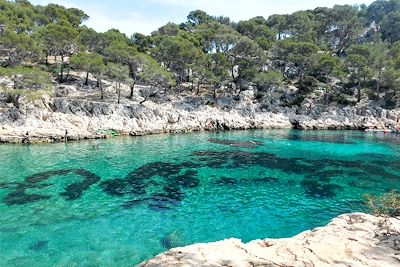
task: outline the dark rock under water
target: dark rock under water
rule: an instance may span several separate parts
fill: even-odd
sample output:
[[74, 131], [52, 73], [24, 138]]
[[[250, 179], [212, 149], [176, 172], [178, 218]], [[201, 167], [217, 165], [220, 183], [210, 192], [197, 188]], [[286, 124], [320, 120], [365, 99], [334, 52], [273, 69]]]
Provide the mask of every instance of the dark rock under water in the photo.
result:
[[253, 149], [262, 145], [263, 143], [264, 142], [256, 141], [241, 141], [233, 140], [221, 139], [211, 138], [207, 140], [212, 143], [230, 146], [233, 147], [242, 148], [246, 148]]
[[40, 251], [46, 248], [49, 242], [50, 241], [44, 240], [40, 240], [34, 243], [29, 246], [29, 249], [36, 252]]

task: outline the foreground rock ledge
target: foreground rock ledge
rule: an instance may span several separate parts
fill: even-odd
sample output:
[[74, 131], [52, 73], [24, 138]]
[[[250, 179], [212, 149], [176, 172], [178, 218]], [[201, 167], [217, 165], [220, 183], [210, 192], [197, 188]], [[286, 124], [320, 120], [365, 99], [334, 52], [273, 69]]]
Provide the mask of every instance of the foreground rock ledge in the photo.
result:
[[257, 240], [244, 244], [239, 239], [229, 239], [217, 242], [204, 244], [197, 244], [179, 248], [175, 248], [157, 256], [153, 259], [139, 265], [143, 267], [168, 266], [400, 266], [400, 218], [389, 218], [377, 217], [362, 213], [355, 213], [342, 215], [334, 219], [326, 226], [303, 232], [291, 238]]

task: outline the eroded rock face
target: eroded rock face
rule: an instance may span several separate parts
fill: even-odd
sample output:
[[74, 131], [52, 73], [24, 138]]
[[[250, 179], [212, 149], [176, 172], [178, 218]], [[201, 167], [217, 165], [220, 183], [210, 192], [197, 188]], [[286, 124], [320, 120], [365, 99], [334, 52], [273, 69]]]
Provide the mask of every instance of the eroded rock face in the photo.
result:
[[304, 232], [291, 238], [257, 240], [244, 244], [239, 239], [229, 239], [217, 242], [205, 244], [199, 244], [178, 248], [174, 248], [138, 266], [143, 267], [170, 266], [241, 266], [245, 267], [258, 266], [399, 266], [400, 260], [400, 218], [388, 218], [376, 217], [361, 213], [355, 213], [342, 215], [332, 220], [327, 226]]
[[31, 137], [31, 142], [37, 142], [41, 140], [47, 142], [62, 140], [67, 129], [69, 139], [97, 138], [102, 137], [96, 133], [100, 129], [111, 129], [126, 135], [142, 135], [152, 133], [172, 133], [207, 130], [220, 130], [266, 128], [291, 128], [292, 126], [287, 115], [256, 111], [255, 107], [240, 107], [236, 110], [231, 109], [225, 110], [220, 107], [215, 107], [208, 105], [198, 105], [190, 102], [160, 103], [149, 101], [142, 104], [137, 103], [121, 104], [93, 101], [82, 99], [54, 98], [36, 104], [24, 105], [23, 109], [9, 108], [0, 118], [0, 142], [20, 142], [28, 130]]
[[252, 95], [243, 94], [239, 102], [231, 95], [220, 96], [216, 101], [210, 97], [191, 95], [181, 96], [177, 94], [162, 94], [141, 104], [138, 99], [130, 100], [123, 98], [121, 104], [116, 104], [112, 98], [105, 101], [97, 101], [98, 97], [94, 97], [78, 90], [73, 86], [62, 85], [56, 88], [54, 97], [46, 96], [32, 102], [20, 97], [15, 104], [0, 100], [0, 142], [21, 142], [26, 132], [30, 131], [30, 142], [45, 142], [62, 141], [65, 135], [65, 130], [68, 130], [68, 139], [73, 140], [87, 138], [101, 138], [106, 136], [97, 134], [99, 129], [106, 130], [111, 129], [125, 135], [141, 135], [153, 133], [173, 133], [208, 130], [255, 129], [287, 128], [310, 129], [329, 129], [333, 130], [352, 129], [362, 129], [376, 126], [380, 128], [390, 125], [397, 125], [400, 117], [400, 110], [394, 110], [388, 111], [368, 103], [361, 104], [357, 106], [338, 107], [334, 105], [326, 106], [314, 101], [308, 100], [300, 107], [286, 107], [280, 106], [279, 101], [273, 101], [268, 98], [258, 101]]

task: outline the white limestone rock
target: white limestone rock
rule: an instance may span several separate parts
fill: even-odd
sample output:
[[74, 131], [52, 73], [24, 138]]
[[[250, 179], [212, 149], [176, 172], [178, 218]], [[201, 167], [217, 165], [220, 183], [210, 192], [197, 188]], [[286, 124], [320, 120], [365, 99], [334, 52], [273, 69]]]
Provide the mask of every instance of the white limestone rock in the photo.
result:
[[174, 266], [178, 267], [201, 266], [233, 266], [241, 267], [264, 266], [366, 266], [399, 266], [400, 258], [400, 219], [377, 217], [361, 213], [354, 213], [342, 215], [334, 219], [326, 226], [303, 232], [291, 238], [255, 240], [245, 244], [234, 238], [216, 242], [203, 244], [196, 244], [184, 247], [174, 248], [150, 260], [139, 265], [141, 267], [151, 267]]

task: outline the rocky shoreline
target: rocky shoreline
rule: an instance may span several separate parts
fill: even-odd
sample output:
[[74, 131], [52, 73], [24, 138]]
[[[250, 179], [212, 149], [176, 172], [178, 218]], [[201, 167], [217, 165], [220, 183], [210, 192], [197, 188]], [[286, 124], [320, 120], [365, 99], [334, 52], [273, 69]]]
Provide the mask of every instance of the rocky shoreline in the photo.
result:
[[303, 232], [291, 238], [255, 240], [245, 244], [237, 239], [229, 239], [212, 243], [198, 244], [173, 249], [161, 254], [150, 260], [139, 265], [140, 267], [171, 266], [252, 266], [398, 266], [400, 261], [400, 218], [389, 218], [377, 217], [362, 213], [355, 213], [341, 215], [334, 219], [326, 226]]
[[40, 99], [31, 102], [22, 97], [12, 103], [2, 104], [0, 108], [0, 143], [22, 143], [28, 131], [30, 143], [51, 142], [57, 142], [64, 141], [66, 130], [68, 140], [107, 138], [107, 134], [101, 132], [105, 130], [112, 130], [121, 135], [140, 135], [164, 133], [180, 133], [196, 131], [261, 129], [289, 129], [293, 128], [305, 130], [361, 130], [374, 127], [381, 128], [390, 125], [397, 125], [400, 117], [400, 110], [386, 110], [369, 103], [361, 103], [356, 106], [327, 106], [311, 100], [303, 101], [301, 107], [284, 107], [272, 99], [255, 100], [254, 93], [249, 92], [243, 94], [239, 100], [231, 96], [221, 96], [216, 100], [205, 96], [171, 94], [159, 93], [157, 97], [141, 103], [143, 99], [137, 91], [134, 99], [124, 99], [120, 105], [109, 101], [98, 101], [80, 92], [73, 86], [62, 86], [55, 89], [55, 97], [44, 96]]
[[113, 130], [122, 135], [140, 135], [164, 133], [179, 133], [195, 131], [214, 130], [250, 129], [263, 128], [291, 128], [291, 124], [287, 117], [280, 114], [264, 113], [250, 111], [249, 114], [244, 114], [239, 111], [224, 111], [218, 108], [205, 106], [191, 111], [179, 108], [175, 108], [171, 105], [161, 105], [149, 101], [141, 105], [137, 104], [131, 105], [120, 105], [78, 100], [66, 103], [61, 100], [55, 100], [52, 107], [36, 108], [34, 114], [8, 124], [1, 124], [0, 129], [0, 142], [20, 143], [25, 133], [29, 130], [31, 142], [44, 142], [63, 141], [66, 129], [68, 132], [68, 140], [107, 138], [106, 134], [98, 134], [98, 130]]

